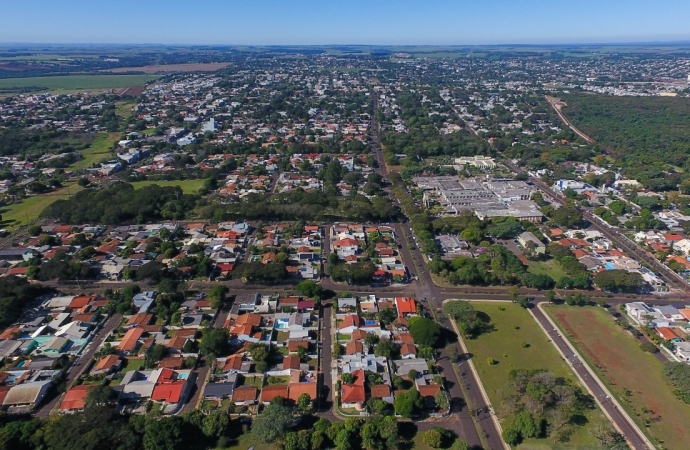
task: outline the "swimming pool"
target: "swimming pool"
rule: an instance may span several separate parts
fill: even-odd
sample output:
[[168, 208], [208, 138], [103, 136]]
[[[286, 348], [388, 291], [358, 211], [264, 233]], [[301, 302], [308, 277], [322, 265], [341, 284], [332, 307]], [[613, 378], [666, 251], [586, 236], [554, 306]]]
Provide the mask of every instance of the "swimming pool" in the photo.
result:
[[178, 380], [184, 380], [188, 379], [189, 374], [187, 373], [178, 373]]
[[24, 360], [20, 362], [16, 365], [16, 368], [22, 368], [26, 365], [27, 361], [25, 360]]
[[285, 321], [277, 321], [275, 325], [275, 328], [278, 329], [283, 329], [288, 327], [288, 323]]

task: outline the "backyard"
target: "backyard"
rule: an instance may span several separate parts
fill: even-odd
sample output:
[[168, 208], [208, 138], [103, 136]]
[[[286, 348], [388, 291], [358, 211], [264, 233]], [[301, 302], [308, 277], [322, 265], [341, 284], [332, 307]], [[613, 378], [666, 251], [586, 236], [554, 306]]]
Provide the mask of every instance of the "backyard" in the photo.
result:
[[657, 448], [679, 449], [686, 448], [690, 438], [690, 408], [672, 394], [672, 387], [667, 383], [662, 371], [662, 365], [654, 356], [641, 350], [637, 341], [627, 332], [615, 324], [610, 315], [605, 309], [590, 307], [584, 308], [561, 306], [549, 306], [544, 309], [554, 319], [613, 394], [626, 409], [630, 415], [655, 443], [659, 444]]
[[[545, 369], [576, 384], [576, 379], [557, 351], [529, 313], [525, 309], [514, 303], [483, 302], [471, 302], [475, 309], [486, 314], [490, 317], [494, 330], [480, 335], [477, 339], [465, 340], [469, 352], [473, 355], [472, 359], [491, 402], [496, 410], [501, 401], [500, 393], [508, 384], [511, 370], [526, 370]], [[528, 439], [519, 448], [527, 449], [564, 448], [562, 449], [593, 448], [595, 441], [588, 431], [587, 427], [575, 427], [569, 443], [556, 446], [548, 439], [537, 440]], [[586, 413], [590, 423], [603, 420], [603, 414], [597, 410]], [[497, 362], [492, 365], [488, 363], [491, 358]], [[461, 369], [470, 370], [461, 366]]]

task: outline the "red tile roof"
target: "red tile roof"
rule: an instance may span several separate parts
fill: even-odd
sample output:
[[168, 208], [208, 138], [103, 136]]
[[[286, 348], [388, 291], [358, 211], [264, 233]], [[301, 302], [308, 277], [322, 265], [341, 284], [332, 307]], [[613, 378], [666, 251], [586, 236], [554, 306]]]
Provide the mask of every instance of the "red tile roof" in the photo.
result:
[[679, 338], [679, 336], [673, 329], [666, 327], [659, 327], [658, 326], [657, 331], [662, 338], [666, 340], [670, 340]]
[[118, 346], [118, 349], [126, 352], [130, 352], [134, 350], [138, 344], [138, 341], [141, 337], [144, 331], [140, 328], [134, 328], [127, 331], [123, 338]]
[[356, 385], [342, 385], [342, 389], [341, 400], [342, 403], [362, 403], [366, 400], [364, 386]]
[[110, 355], [106, 357], [99, 360], [94, 369], [98, 371], [103, 370], [110, 370], [112, 367], [117, 365], [119, 361], [119, 355]]
[[274, 385], [270, 386], [263, 386], [261, 394], [261, 402], [270, 402], [276, 397], [280, 396], [287, 399], [289, 394], [288, 389], [288, 385]]
[[299, 370], [300, 368], [301, 362], [299, 357], [298, 356], [290, 355], [291, 356], [286, 356], [283, 360], [283, 370], [288, 369], [295, 369]]
[[349, 315], [344, 318], [342, 323], [340, 324], [339, 329], [343, 329], [352, 326], [358, 327], [361, 326], [361, 320], [359, 316], [352, 314], [354, 315]]
[[256, 400], [258, 391], [255, 386], [241, 386], [234, 389], [233, 396], [232, 398], [233, 402], [241, 402], [252, 401]]
[[389, 385], [383, 384], [378, 384], [380, 385], [375, 385], [371, 386], [371, 397], [376, 398], [382, 398], [391, 396], [391, 389]]
[[289, 383], [289, 389], [288, 398], [293, 401], [297, 402], [299, 398], [302, 394], [308, 394], [311, 400], [315, 400], [317, 396], [317, 383], [313, 382], [305, 382], [301, 383]]
[[395, 300], [396, 305], [400, 318], [406, 314], [416, 314], [416, 303], [414, 299], [407, 297], [396, 297]]
[[60, 410], [80, 410], [85, 408], [86, 404], [86, 399], [88, 395], [89, 390], [95, 386], [92, 385], [78, 385], [73, 387], [68, 391], [67, 391], [63, 400], [60, 405]]
[[436, 394], [441, 390], [439, 385], [433, 384], [429, 384], [431, 385], [427, 385], [419, 386], [418, 389], [419, 392], [422, 397], [435, 397]]
[[181, 395], [186, 382], [184, 381], [176, 381], [170, 383], [160, 384], [156, 384], [151, 395], [151, 399], [155, 401], [162, 401], [168, 403], [179, 403]]

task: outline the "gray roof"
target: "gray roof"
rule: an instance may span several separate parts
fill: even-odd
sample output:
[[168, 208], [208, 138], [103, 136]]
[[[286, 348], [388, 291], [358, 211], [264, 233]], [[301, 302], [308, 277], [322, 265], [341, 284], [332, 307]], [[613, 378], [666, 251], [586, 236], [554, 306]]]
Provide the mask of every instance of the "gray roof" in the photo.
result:
[[14, 386], [9, 390], [3, 402], [3, 405], [18, 405], [33, 404], [39, 400], [42, 394], [48, 389], [51, 382], [49, 379], [44, 381], [25, 383]]
[[0, 357], [5, 357], [13, 355], [21, 346], [23, 342], [16, 340], [7, 340], [0, 342]]
[[234, 391], [235, 385], [234, 383], [208, 383], [204, 390], [204, 397], [209, 398], [222, 398], [231, 397]]

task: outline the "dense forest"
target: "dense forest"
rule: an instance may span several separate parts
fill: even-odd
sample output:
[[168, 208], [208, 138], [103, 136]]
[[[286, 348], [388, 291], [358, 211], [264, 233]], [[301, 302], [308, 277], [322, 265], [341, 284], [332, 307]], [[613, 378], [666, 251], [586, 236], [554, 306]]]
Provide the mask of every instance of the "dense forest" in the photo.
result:
[[183, 194], [179, 187], [161, 187], [157, 185], [148, 186], [136, 191], [131, 184], [117, 182], [100, 189], [88, 189], [81, 191], [67, 200], [58, 200], [43, 210], [42, 217], [57, 219], [63, 223], [78, 224], [94, 223], [111, 225], [130, 222], [141, 223], [159, 220], [177, 220], [184, 219], [189, 212], [193, 210], [199, 197]]
[[690, 167], [690, 129], [687, 125], [690, 121], [690, 98], [649, 97], [627, 97], [596, 95], [572, 94], [561, 97], [568, 104], [564, 111], [573, 124], [605, 147], [623, 168], [624, 174], [641, 182], [648, 188], [662, 190], [673, 190], [687, 175], [666, 172], [670, 165], [687, 172]]

